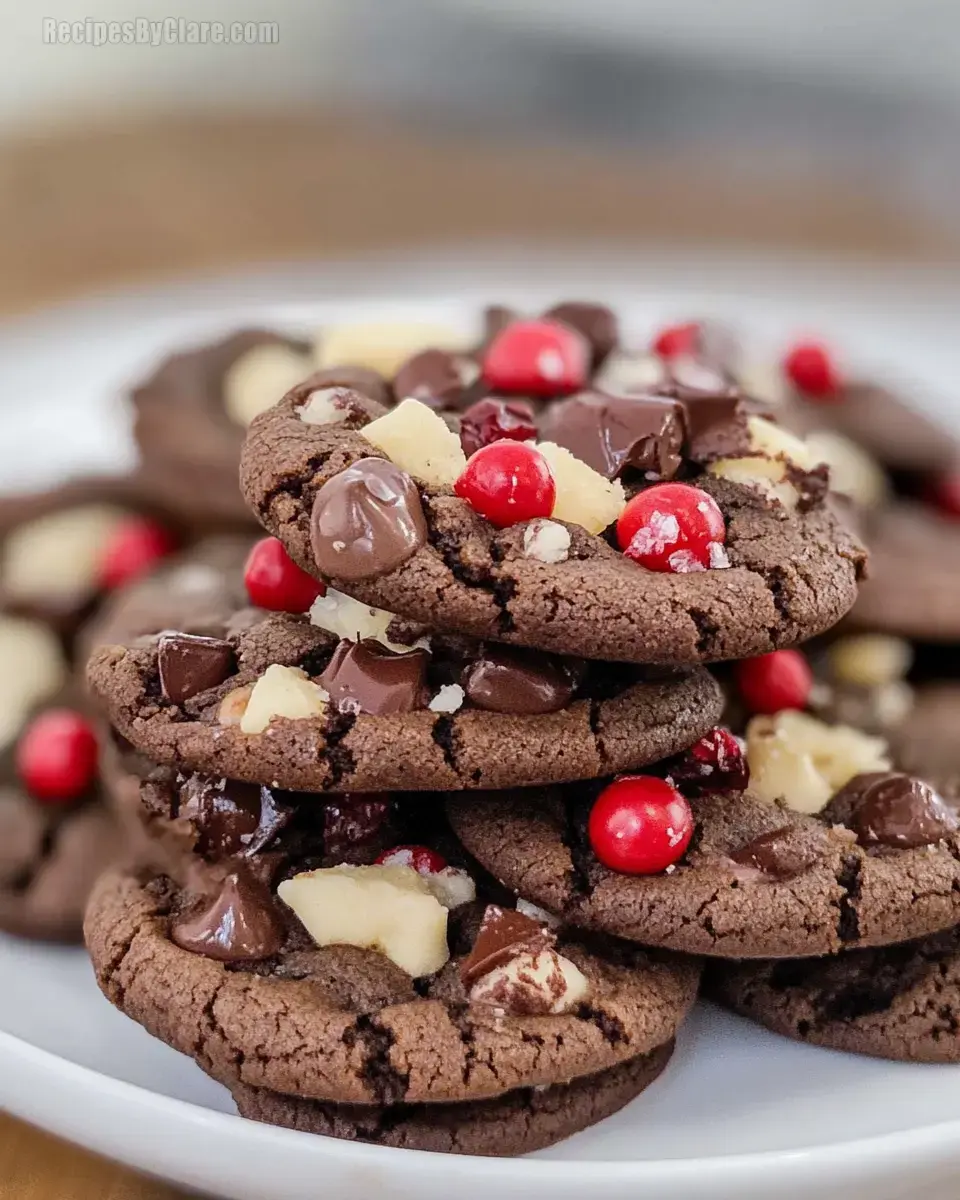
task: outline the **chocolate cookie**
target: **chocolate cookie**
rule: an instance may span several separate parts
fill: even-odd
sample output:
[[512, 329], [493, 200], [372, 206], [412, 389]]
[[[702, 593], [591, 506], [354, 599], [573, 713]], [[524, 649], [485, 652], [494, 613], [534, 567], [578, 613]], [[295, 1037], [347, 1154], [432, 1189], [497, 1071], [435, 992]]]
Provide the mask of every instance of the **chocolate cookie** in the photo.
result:
[[[804, 815], [746, 792], [694, 796], [689, 800], [696, 826], [689, 848], [676, 864], [657, 874], [629, 875], [608, 869], [596, 858], [586, 831], [586, 817], [597, 789], [571, 788], [565, 796], [542, 794], [535, 798], [506, 794], [448, 800], [450, 824], [467, 849], [508, 888], [577, 926], [689, 953], [735, 958], [789, 958], [827, 954], [857, 946], [885, 945], [941, 930], [960, 921], [960, 848], [955, 811], [893, 774], [859, 777], [860, 793], [842, 790], [819, 816]], [[874, 778], [896, 781], [883, 791], [866, 786]]]
[[[490, 438], [532, 436], [531, 416], [508, 412], [510, 400], [485, 399], [496, 411], [458, 417], [463, 448], [481, 447], [468, 464], [459, 440], [431, 408], [409, 399], [387, 413], [368, 397], [312, 377], [251, 423], [241, 465], [243, 495], [266, 528], [280, 538], [299, 566], [355, 597], [442, 629], [596, 659], [687, 664], [755, 655], [808, 638], [834, 624], [852, 606], [865, 555], [825, 502], [826, 472], [810, 460], [802, 443], [751, 412], [749, 402], [724, 382], [670, 383], [657, 393], [616, 397], [592, 391], [548, 404], [538, 417], [546, 439], [535, 448], [493, 449]], [[486, 475], [480, 458], [490, 450], [524, 460]], [[611, 545], [615, 523], [626, 552]], [[655, 494], [653, 483], [683, 480]], [[523, 478], [515, 497], [506, 481]]]
[[605, 1072], [546, 1088], [524, 1088], [494, 1100], [442, 1105], [397, 1105], [389, 1107], [332, 1105], [236, 1084], [230, 1089], [241, 1117], [309, 1133], [397, 1148], [500, 1157], [520, 1155], [546, 1148], [620, 1110], [656, 1080], [668, 1064], [673, 1048], [671, 1043]]
[[131, 398], [135, 416], [135, 434], [142, 456], [142, 482], [149, 495], [183, 521], [191, 530], [205, 532], [218, 528], [251, 525], [250, 517], [237, 488], [237, 468], [245, 427], [257, 409], [257, 396], [266, 389], [265, 405], [275, 398], [272, 388], [286, 389], [312, 370], [309, 343], [264, 330], [244, 330], [208, 345], [178, 353], [165, 360], [151, 377], [133, 390]]
[[857, 951], [832, 959], [811, 961], [713, 964], [709, 974], [709, 994], [723, 1004], [781, 1034], [816, 1045], [884, 1058], [913, 1062], [960, 1062], [960, 931], [956, 928], [932, 937], [880, 949]]
[[850, 618], [851, 623], [860, 628], [885, 631], [924, 641], [946, 643], [960, 638], [960, 606], [954, 582], [960, 569], [960, 527], [956, 520], [940, 514], [929, 506], [904, 501], [893, 504], [876, 514], [865, 531], [871, 550], [871, 578], [864, 584]]
[[[493, 647], [413, 629], [358, 605], [346, 611], [330, 593], [313, 607], [313, 618], [253, 610], [238, 614], [212, 638], [197, 639], [173, 632], [126, 646], [101, 647], [91, 658], [88, 680], [117, 731], [153, 762], [303, 791], [458, 790], [552, 782], [634, 767], [687, 747], [717, 719], [722, 699], [716, 683], [703, 669], [676, 673], [604, 666]], [[354, 616], [377, 634], [357, 643], [330, 630], [358, 632]]]
[[[508, 935], [481, 941], [490, 909], [478, 934], [479, 911], [474, 903], [449, 912], [448, 950], [434, 940], [428, 948], [442, 952], [426, 966], [401, 969], [385, 952], [389, 942], [420, 954], [420, 908], [405, 907], [403, 923], [380, 927], [385, 953], [342, 944], [318, 948], [316, 926], [329, 918], [366, 921], [372, 892], [315, 908], [310, 937], [291, 911], [235, 874], [196, 911], [197, 898], [182, 893], [168, 881], [109, 872], [97, 885], [86, 916], [85, 935], [98, 981], [108, 998], [155, 1036], [192, 1057], [214, 1077], [300, 1097], [338, 1103], [386, 1105], [485, 1100], [526, 1087], [550, 1086], [607, 1070], [667, 1044], [695, 998], [699, 969], [694, 963], [656, 958], [636, 948], [604, 946], [602, 953], [561, 935], [555, 951], [547, 950], [547, 930], [517, 912], [510, 917]], [[521, 963], [538, 961], [539, 945], [562, 972], [524, 974]], [[524, 956], [524, 932], [513, 935], [513, 921], [528, 922], [537, 933]], [[346, 868], [326, 875], [349, 888], [354, 878]], [[306, 917], [309, 906], [281, 885], [281, 892]], [[425, 905], [432, 921], [433, 900], [419, 891], [411, 904]], [[530, 1005], [530, 987], [554, 1009]]]

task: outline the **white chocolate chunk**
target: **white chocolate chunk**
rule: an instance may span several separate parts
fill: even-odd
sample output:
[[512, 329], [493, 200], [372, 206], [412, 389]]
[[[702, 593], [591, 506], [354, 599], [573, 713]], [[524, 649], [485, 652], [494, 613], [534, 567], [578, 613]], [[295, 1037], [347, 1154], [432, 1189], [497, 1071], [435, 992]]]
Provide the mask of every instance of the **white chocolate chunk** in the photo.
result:
[[267, 728], [273, 718], [303, 719], [320, 715], [324, 712], [328, 696], [320, 686], [310, 681], [302, 670], [274, 663], [267, 668], [254, 685], [240, 721], [240, 730], [246, 734], [261, 733]]
[[464, 335], [446, 326], [431, 323], [400, 321], [383, 321], [352, 324], [332, 327], [322, 331], [318, 338], [315, 353], [317, 365], [321, 367], [344, 365], [359, 366], [374, 370], [387, 377], [392, 377], [408, 358], [427, 348], [457, 352], [468, 349]]
[[750, 416], [748, 420], [749, 439], [752, 453], [741, 457], [721, 459], [707, 466], [708, 473], [752, 489], [792, 510], [796, 509], [800, 498], [798, 490], [788, 478], [791, 467], [807, 470], [812, 469], [816, 464], [805, 442], [765, 418]]
[[235, 361], [226, 371], [223, 382], [223, 396], [225, 409], [232, 420], [246, 428], [257, 415], [273, 406], [293, 387], [310, 373], [312, 365], [309, 358], [282, 344], [266, 343], [253, 347]]
[[531, 521], [524, 531], [523, 540], [524, 557], [550, 564], [568, 560], [571, 543], [571, 536], [568, 529], [556, 521], [541, 518]]
[[476, 884], [467, 871], [452, 867], [448, 867], [439, 872], [426, 874], [423, 876], [431, 892], [446, 909], [453, 910], [474, 901], [476, 897]]
[[57, 692], [67, 682], [68, 670], [58, 639], [45, 625], [30, 620], [4, 616], [0, 620], [0, 747], [7, 745], [17, 737], [26, 718], [34, 707]]
[[254, 684], [247, 684], [231, 691], [223, 697], [218, 710], [218, 724], [228, 727], [240, 725], [247, 708]]
[[318, 946], [348, 945], [380, 952], [415, 979], [435, 973], [448, 961], [447, 910], [433, 894], [426, 880], [410, 867], [386, 865], [353, 867], [345, 865], [295, 875], [279, 885], [278, 896], [292, 909]]
[[868, 633], [848, 636], [840, 639], [830, 647], [828, 654], [831, 673], [838, 681], [861, 687], [879, 687], [904, 680], [911, 666], [913, 659], [913, 652], [909, 642], [904, 639], [889, 635]]
[[309, 610], [310, 619], [312, 624], [333, 634], [339, 638], [355, 641], [374, 640], [398, 653], [408, 651], [413, 648], [430, 649], [430, 637], [420, 637], [412, 646], [391, 641], [385, 632], [396, 614], [370, 606], [328, 587], [326, 594], [317, 598]]
[[772, 407], [780, 407], [790, 398], [790, 392], [781, 369], [778, 364], [769, 360], [756, 359], [745, 363], [737, 370], [737, 381], [740, 389], [743, 393]]
[[746, 740], [752, 790], [768, 801], [783, 800], [790, 808], [807, 813], [819, 812], [834, 794], [855, 776], [862, 773], [889, 770], [891, 766], [885, 739], [869, 736], [847, 725], [829, 725], [804, 713], [788, 710], [773, 716], [757, 716], [749, 722]]
[[472, 1004], [485, 1004], [501, 1009], [512, 1015], [541, 1015], [566, 1013], [574, 1010], [587, 999], [590, 993], [590, 982], [573, 962], [553, 949], [520, 954], [480, 978], [471, 989], [469, 999]]
[[557, 929], [561, 923], [560, 918], [533, 903], [518, 896], [516, 903], [516, 910], [550, 929]]
[[458, 684], [448, 684], [442, 686], [428, 704], [429, 711], [451, 714], [458, 711], [463, 705], [465, 698], [465, 690]]
[[341, 387], [319, 388], [311, 393], [297, 411], [300, 420], [308, 424], [323, 426], [342, 423], [350, 414], [349, 406], [337, 404], [337, 397], [343, 393], [345, 389]]
[[81, 596], [96, 588], [104, 547], [129, 514], [114, 506], [90, 504], [54, 512], [25, 523], [13, 530], [5, 542], [0, 563], [0, 575], [5, 593], [13, 599], [22, 600]]
[[596, 390], [614, 395], [645, 391], [655, 387], [664, 382], [666, 375], [663, 362], [657, 355], [620, 352], [614, 352], [606, 360], [594, 379], [593, 386]]
[[435, 411], [417, 400], [408, 398], [386, 414], [363, 428], [361, 435], [404, 471], [423, 482], [439, 486], [452, 485], [466, 467], [466, 459], [458, 437]]
[[556, 485], [556, 497], [552, 515], [553, 519], [580, 525], [590, 533], [599, 534], [618, 519], [626, 503], [623, 487], [618, 480], [609, 481], [573, 455], [569, 450], [554, 443], [538, 443], [537, 448], [547, 461]]
[[813, 458], [819, 462], [824, 462], [829, 466], [831, 486], [834, 491], [850, 497], [857, 506], [864, 509], [878, 506], [888, 498], [890, 487], [887, 475], [872, 456], [849, 438], [829, 430], [817, 430], [807, 436], [807, 445]]

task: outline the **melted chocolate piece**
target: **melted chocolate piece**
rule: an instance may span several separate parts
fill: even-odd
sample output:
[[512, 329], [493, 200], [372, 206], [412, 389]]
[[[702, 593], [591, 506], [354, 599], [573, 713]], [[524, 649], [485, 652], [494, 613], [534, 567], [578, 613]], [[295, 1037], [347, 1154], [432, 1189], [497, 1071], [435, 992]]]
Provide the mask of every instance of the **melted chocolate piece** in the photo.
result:
[[684, 430], [681, 408], [673, 399], [657, 396], [615, 397], [593, 392], [584, 392], [556, 403], [550, 409], [546, 438], [559, 443], [608, 479], [616, 478], [627, 466], [643, 471], [649, 480], [671, 479], [680, 467]]
[[483, 976], [521, 954], [536, 954], [553, 946], [556, 939], [553, 933], [533, 919], [513, 909], [505, 909], [491, 904], [486, 909], [473, 947], [459, 968], [464, 987], [468, 989]]
[[544, 314], [546, 318], [559, 321], [577, 330], [590, 343], [594, 366], [598, 365], [619, 345], [619, 327], [617, 317], [611, 309], [604, 305], [587, 302], [570, 301], [558, 304]]
[[423, 699], [429, 653], [421, 648], [399, 654], [370, 639], [357, 643], [344, 639], [339, 643], [328, 665], [317, 682], [329, 693], [332, 702], [339, 711], [377, 715], [407, 713], [423, 707]]
[[371, 457], [358, 461], [326, 482], [316, 495], [311, 516], [311, 539], [316, 565], [325, 578], [355, 580], [375, 578], [388, 573], [412, 556], [427, 541], [427, 526], [418, 490], [410, 477], [389, 461]]
[[193, 774], [180, 785], [178, 816], [193, 821], [198, 835], [197, 849], [201, 854], [214, 857], [235, 856], [251, 856], [263, 850], [290, 821], [293, 810], [278, 802], [272, 788], [238, 781]]
[[173, 703], [178, 704], [223, 682], [233, 672], [235, 664], [233, 648], [230, 643], [217, 638], [177, 633], [161, 635], [158, 642], [158, 664], [161, 687], [165, 698]]
[[276, 956], [283, 944], [284, 930], [282, 918], [271, 893], [265, 885], [245, 874], [235, 872], [225, 878], [217, 894], [196, 913], [178, 918], [170, 925], [171, 940], [182, 949], [224, 962], [233, 963], [258, 961]]
[[499, 647], [485, 649], [479, 658], [465, 667], [460, 680], [467, 697], [477, 707], [488, 711], [518, 715], [540, 715], [559, 711], [569, 704], [576, 690], [576, 680], [565, 670], [561, 661], [541, 652]]
[[898, 772], [876, 772], [858, 775], [835, 794], [821, 814], [828, 820], [845, 825], [855, 832], [860, 843], [867, 847], [879, 845], [905, 849], [930, 845], [956, 833], [959, 824], [957, 814], [930, 785], [916, 778]]
[[730, 855], [733, 863], [752, 868], [773, 879], [782, 881], [795, 877], [811, 867], [818, 860], [813, 846], [797, 841], [795, 826], [785, 826], [760, 835]]
[[471, 400], [478, 398], [471, 386], [479, 376], [476, 366], [463, 356], [437, 349], [429, 349], [417, 353], [401, 366], [393, 380], [393, 389], [398, 401], [408, 398], [414, 398], [433, 408], [450, 409], [459, 407], [463, 401], [469, 387]]

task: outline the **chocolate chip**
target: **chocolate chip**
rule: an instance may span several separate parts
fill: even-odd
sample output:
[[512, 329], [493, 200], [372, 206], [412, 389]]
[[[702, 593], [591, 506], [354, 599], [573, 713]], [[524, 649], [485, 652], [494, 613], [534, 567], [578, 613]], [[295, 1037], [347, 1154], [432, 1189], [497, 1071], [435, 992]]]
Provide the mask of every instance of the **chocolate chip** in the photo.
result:
[[461, 683], [468, 699], [479, 708], [489, 711], [518, 715], [539, 715], [559, 711], [569, 705], [577, 685], [560, 660], [539, 652], [498, 647], [485, 649], [481, 656], [463, 669]]
[[220, 685], [234, 670], [234, 651], [229, 642], [210, 637], [175, 633], [161, 635], [158, 644], [158, 664], [161, 687], [165, 698], [178, 705], [196, 694]]
[[923, 781], [905, 774], [892, 772], [876, 772], [857, 775], [829, 801], [822, 814], [828, 820], [845, 825], [856, 833], [858, 841], [865, 846], [883, 845], [902, 849], [915, 848], [932, 844], [957, 833], [958, 817], [935, 790]]
[[765, 875], [777, 880], [785, 880], [795, 877], [811, 867], [817, 860], [818, 856], [813, 846], [798, 839], [796, 826], [785, 826], [760, 835], [730, 855], [734, 863], [755, 869]]
[[397, 654], [373, 640], [368, 639], [358, 643], [343, 639], [338, 645], [330, 662], [319, 679], [320, 685], [328, 692], [335, 707], [344, 712], [380, 715], [407, 713], [423, 707], [423, 697], [429, 653], [421, 648]]
[[[739, 391], [712, 372], [695, 363], [699, 373], [695, 375], [688, 368], [686, 376], [676, 377], [657, 391], [677, 401], [682, 411], [685, 430], [684, 456], [696, 463], [709, 463], [720, 458], [744, 456], [750, 449], [746, 406]], [[677, 363], [671, 369], [682, 370]]]
[[594, 364], [598, 365], [619, 345], [619, 327], [617, 317], [611, 309], [604, 305], [587, 302], [570, 301], [557, 304], [543, 315], [548, 318], [559, 321], [575, 329], [583, 335], [590, 344]]
[[279, 803], [271, 787], [194, 774], [187, 777], [180, 786], [178, 816], [192, 821], [197, 831], [197, 850], [204, 855], [218, 857], [241, 855], [250, 856], [264, 849], [289, 822], [293, 813], [290, 807]]
[[680, 407], [672, 399], [652, 396], [614, 397], [595, 392], [584, 392], [556, 403], [550, 408], [545, 437], [563, 446], [607, 478], [615, 478], [628, 466], [644, 472], [649, 480], [671, 479], [680, 466], [684, 429]]
[[272, 895], [265, 885], [244, 873], [235, 872], [226, 877], [216, 895], [196, 913], [175, 920], [171, 926], [170, 937], [182, 949], [224, 962], [251, 962], [273, 957], [282, 948], [284, 933], [283, 922]]
[[552, 932], [531, 918], [513, 909], [506, 909], [490, 904], [485, 911], [481, 925], [472, 949], [459, 968], [464, 988], [468, 989], [480, 978], [521, 954], [536, 954], [555, 945], [555, 937]]
[[521, 319], [521, 314], [516, 310], [503, 305], [489, 305], [483, 311], [483, 329], [480, 350], [485, 350], [489, 345], [503, 330], [516, 321]]
[[357, 580], [375, 578], [390, 572], [413, 555], [427, 540], [427, 526], [419, 494], [412, 479], [388, 460], [370, 457], [359, 460], [326, 482], [316, 495], [311, 516], [311, 542], [316, 564], [322, 576], [332, 579]]
[[[397, 399], [414, 398], [434, 408], [445, 409], [458, 408], [463, 401], [468, 389], [479, 376], [479, 368], [464, 356], [437, 349], [427, 349], [414, 355], [401, 366], [393, 379], [393, 389]], [[476, 398], [471, 389], [470, 400]]]

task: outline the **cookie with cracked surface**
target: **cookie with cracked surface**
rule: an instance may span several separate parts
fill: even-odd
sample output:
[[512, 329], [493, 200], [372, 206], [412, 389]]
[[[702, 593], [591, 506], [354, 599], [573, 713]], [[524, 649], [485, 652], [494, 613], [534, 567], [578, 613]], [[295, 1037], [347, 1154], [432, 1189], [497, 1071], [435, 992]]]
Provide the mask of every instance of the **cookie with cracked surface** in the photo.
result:
[[[670, 1040], [696, 996], [699, 966], [625, 946], [589, 947], [560, 934], [553, 954], [563, 960], [569, 1007], [540, 1008], [514, 1003], [524, 977], [514, 977], [514, 992], [477, 993], [484, 981], [502, 982], [519, 949], [500, 942], [476, 959], [482, 906], [469, 902], [450, 911], [441, 954], [416, 981], [389, 956], [391, 944], [409, 948], [410, 919], [403, 930], [383, 931], [383, 953], [344, 943], [320, 947], [316, 921], [311, 921], [311, 934], [284, 904], [260, 893], [254, 913], [247, 907], [230, 929], [239, 930], [242, 953], [262, 955], [256, 963], [224, 962], [180, 946], [197, 946], [197, 899], [166, 880], [113, 872], [100, 879], [88, 909], [84, 932], [100, 987], [111, 1001], [158, 1038], [189, 1055], [216, 1078], [305, 1098], [337, 1103], [386, 1105], [486, 1100], [526, 1087], [550, 1086], [604, 1070], [652, 1052]], [[432, 911], [430, 898], [420, 889], [416, 913]], [[303, 902], [281, 887], [303, 916], [308, 914]], [[231, 904], [246, 906], [234, 883]], [[351, 920], [359, 907], [334, 909]], [[215, 907], [222, 895], [198, 902]]]
[[245, 1118], [313, 1134], [397, 1148], [498, 1157], [515, 1156], [546, 1148], [613, 1115], [651, 1085], [668, 1065], [673, 1047], [671, 1043], [605, 1072], [546, 1088], [524, 1088], [497, 1099], [457, 1104], [383, 1107], [332, 1105], [236, 1084], [231, 1089], [239, 1114]]
[[[746, 791], [694, 796], [689, 801], [696, 827], [686, 855], [660, 874], [628, 875], [604, 867], [592, 850], [586, 822], [597, 789], [580, 785], [558, 794], [519, 799], [508, 793], [447, 800], [450, 825], [469, 852], [506, 887], [577, 926], [687, 953], [734, 958], [794, 958], [829, 954], [859, 946], [885, 945], [939, 931], [960, 921], [960, 841], [954, 808], [935, 805], [923, 794], [914, 810], [903, 791], [855, 796], [846, 788], [818, 815], [807, 815]], [[935, 809], [939, 820], [925, 825]]]
[[311, 372], [310, 343], [263, 329], [237, 331], [213, 343], [175, 353], [160, 364], [152, 375], [132, 390], [136, 440], [142, 454], [142, 484], [155, 501], [178, 516], [191, 531], [252, 524], [237, 487], [237, 468], [245, 427], [258, 409], [258, 396], [265, 396], [264, 404], [273, 402], [278, 385], [283, 391]]
[[960, 932], [956, 928], [931, 937], [885, 948], [857, 951], [829, 960], [713, 964], [708, 974], [708, 993], [720, 1003], [780, 1034], [812, 1044], [871, 1056], [911, 1062], [957, 1063], [960, 1059]]
[[[671, 383], [663, 391], [617, 399], [592, 392], [546, 405], [538, 420], [548, 441], [524, 450], [524, 507], [497, 509], [493, 522], [468, 477], [487, 444], [468, 463], [455, 435], [434, 412], [410, 399], [388, 411], [356, 392], [325, 388], [310, 378], [253, 421], [244, 447], [240, 486], [264, 527], [281, 539], [297, 565], [363, 601], [429, 624], [480, 637], [597, 659], [684, 664], [746, 657], [801, 641], [833, 625], [853, 604], [866, 556], [825, 501], [826, 472], [810, 461], [802, 443], [750, 411], [748, 401], [725, 384], [702, 390]], [[687, 517], [656, 511], [646, 524], [618, 526], [632, 558], [610, 542], [628, 495], [680, 473], [701, 508], [689, 517], [693, 549], [669, 550], [686, 544]], [[617, 454], [608, 455], [612, 428], [622, 420], [617, 404], [627, 414]], [[489, 485], [495, 503], [507, 478], [517, 478], [512, 467]], [[595, 436], [584, 436], [577, 402]], [[470, 440], [486, 436], [485, 416]]]
[[[389, 614], [354, 604], [346, 617], [330, 592], [306, 616], [250, 610], [237, 614], [205, 643], [176, 634], [96, 650], [90, 662], [88, 680], [117, 731], [153, 762], [302, 791], [460, 790], [555, 782], [638, 766], [685, 748], [716, 721], [722, 700], [717, 684], [705, 670], [670, 671], [592, 664], [435, 634], [392, 620]], [[369, 636], [359, 643], [339, 635], [348, 630], [356, 637], [358, 619]]]

